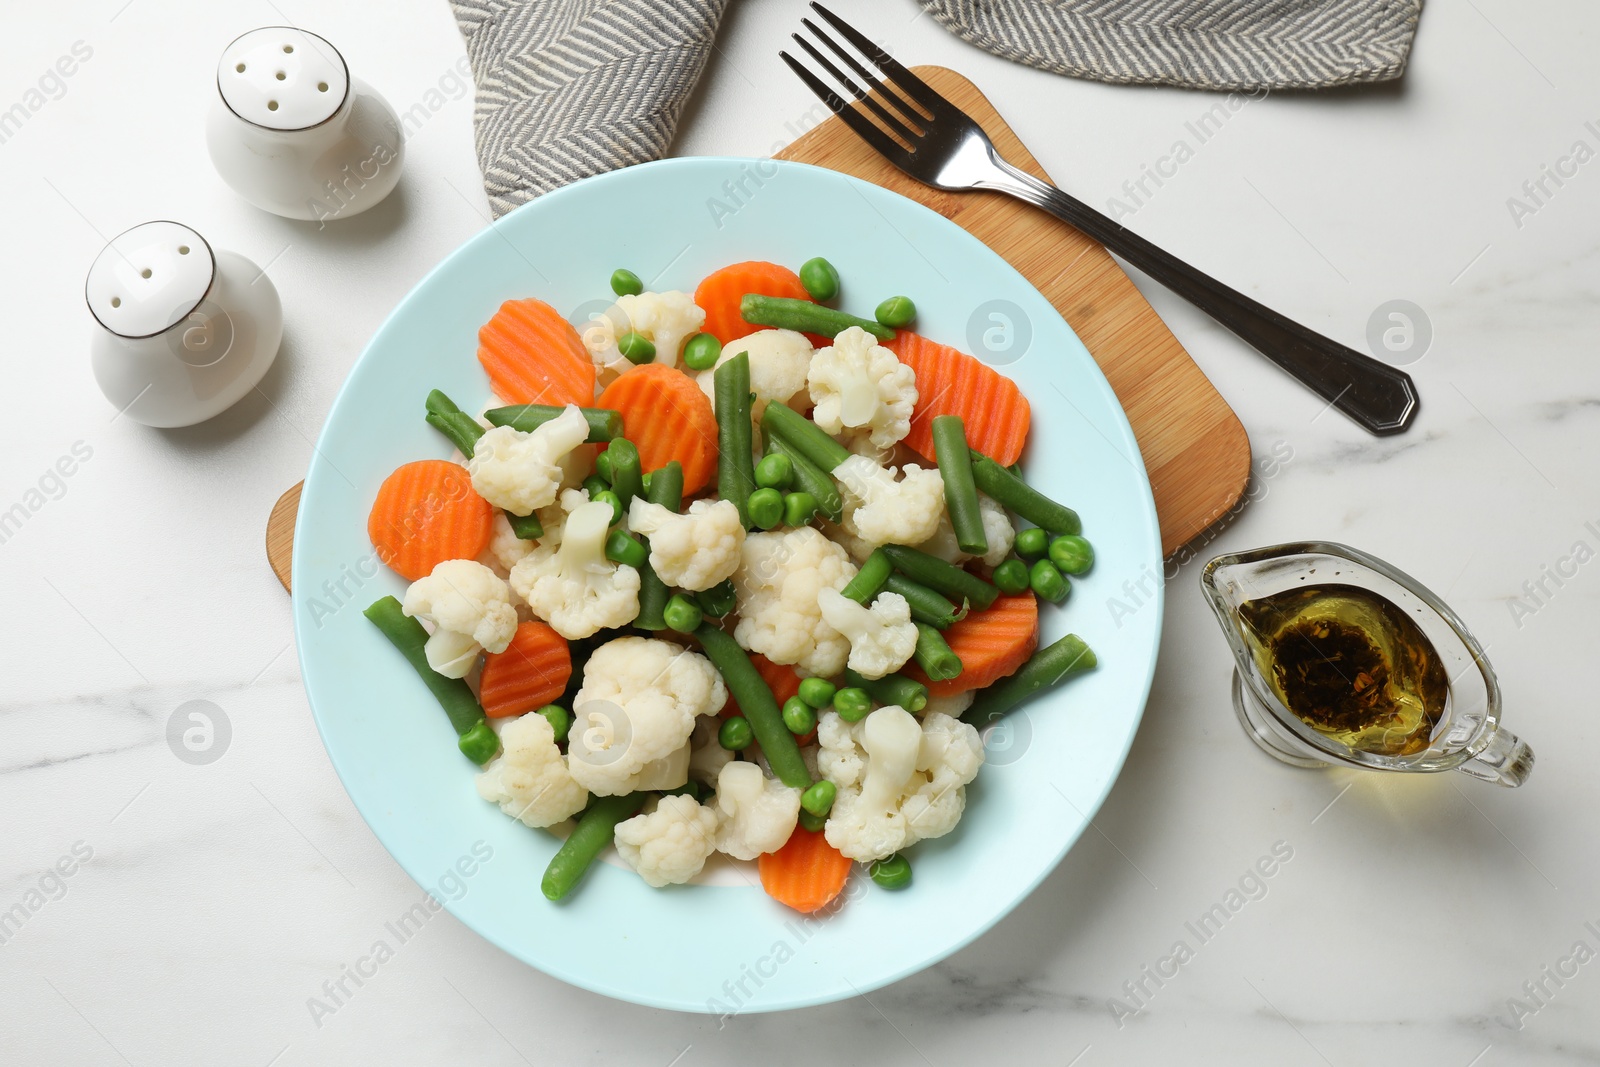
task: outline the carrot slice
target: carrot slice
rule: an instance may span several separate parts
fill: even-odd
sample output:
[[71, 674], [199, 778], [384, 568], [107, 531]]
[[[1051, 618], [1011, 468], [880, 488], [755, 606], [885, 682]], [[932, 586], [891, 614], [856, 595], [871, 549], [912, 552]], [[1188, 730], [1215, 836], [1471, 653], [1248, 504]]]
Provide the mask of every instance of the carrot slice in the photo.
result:
[[894, 339], [883, 343], [915, 371], [919, 396], [905, 443], [925, 457], [934, 458], [931, 424], [935, 416], [948, 414], [963, 417], [970, 446], [1006, 467], [1016, 462], [1022, 453], [1030, 427], [1030, 405], [1014, 382], [971, 355], [902, 329]]
[[536, 299], [508, 300], [479, 331], [479, 359], [491, 381], [495, 394], [510, 404], [589, 405], [593, 402], [597, 371], [577, 331], [552, 306]]
[[988, 686], [1019, 669], [1038, 646], [1038, 603], [1032, 592], [1012, 596], [1001, 596], [985, 611], [973, 611], [944, 631], [943, 636], [953, 652], [962, 660], [963, 670], [956, 678], [942, 681], [930, 681], [914, 663], [907, 663], [902, 672], [927, 685], [933, 696], [948, 696]]
[[486, 654], [480, 682], [480, 701], [487, 717], [507, 717], [531, 711], [555, 700], [564, 692], [570, 678], [572, 668], [569, 643], [544, 622], [528, 621], [519, 624], [511, 642], [503, 652]]
[[781, 265], [762, 261], [749, 261], [730, 265], [714, 272], [701, 281], [695, 292], [694, 301], [707, 315], [702, 330], [714, 334], [724, 346], [732, 341], [765, 328], [745, 322], [739, 311], [740, 300], [745, 294], [754, 293], [770, 296], [811, 300], [797, 274]]
[[800, 912], [808, 914], [821, 909], [837, 897], [846, 883], [853, 862], [827, 842], [823, 832], [807, 830], [797, 825], [788, 841], [775, 852], [763, 854], [758, 858], [758, 868], [763, 887], [771, 897]]
[[455, 559], [473, 559], [483, 552], [491, 540], [494, 508], [474, 491], [466, 468], [445, 460], [427, 460], [404, 464], [382, 483], [369, 515], [368, 532], [380, 561], [411, 582], [428, 575], [438, 563]]
[[688, 498], [702, 489], [715, 477], [718, 453], [718, 428], [710, 401], [693, 378], [672, 367], [653, 363], [631, 368], [606, 387], [594, 404], [601, 408], [615, 410], [622, 414], [628, 440], [637, 447], [642, 468], [650, 472], [676, 459], [683, 467], [683, 495]]

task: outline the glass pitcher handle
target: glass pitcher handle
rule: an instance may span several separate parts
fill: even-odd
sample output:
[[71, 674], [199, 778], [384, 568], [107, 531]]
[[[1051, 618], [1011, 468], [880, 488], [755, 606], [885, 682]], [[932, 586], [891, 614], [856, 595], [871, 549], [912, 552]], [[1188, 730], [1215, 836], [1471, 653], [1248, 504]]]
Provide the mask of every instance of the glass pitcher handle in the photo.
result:
[[1472, 759], [1460, 765], [1459, 770], [1478, 779], [1509, 787], [1521, 786], [1531, 773], [1535, 759], [1531, 748], [1508, 730], [1497, 728], [1483, 749]]

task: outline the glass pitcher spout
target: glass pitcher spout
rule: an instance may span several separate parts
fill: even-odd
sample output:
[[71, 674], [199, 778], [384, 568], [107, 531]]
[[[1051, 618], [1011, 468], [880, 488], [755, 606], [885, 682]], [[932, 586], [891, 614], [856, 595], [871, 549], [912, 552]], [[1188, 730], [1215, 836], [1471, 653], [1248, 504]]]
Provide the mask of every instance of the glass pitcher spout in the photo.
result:
[[1530, 775], [1535, 761], [1534, 753], [1527, 743], [1503, 728], [1497, 728], [1489, 737], [1487, 743], [1479, 753], [1459, 766], [1458, 770], [1481, 780], [1508, 787], [1521, 786]]

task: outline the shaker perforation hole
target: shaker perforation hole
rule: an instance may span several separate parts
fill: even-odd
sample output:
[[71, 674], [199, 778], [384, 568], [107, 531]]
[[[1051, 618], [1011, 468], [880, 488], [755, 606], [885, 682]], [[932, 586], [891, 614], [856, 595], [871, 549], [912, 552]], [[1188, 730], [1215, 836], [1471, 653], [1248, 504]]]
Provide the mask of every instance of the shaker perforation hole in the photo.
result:
[[121, 299], [117, 296], [113, 296], [110, 301], [111, 308], [119, 308], [121, 305]]
[[327, 92], [329, 88], [328, 83], [324, 82], [320, 82], [316, 85], [319, 92]]
[[281, 47], [284, 53], [291, 53], [295, 50], [291, 44], [285, 44]]
[[236, 72], [240, 73], [244, 73], [246, 69], [246, 63], [241, 62], [236, 65]]
[[140, 271], [141, 278], [148, 279], [152, 276], [152, 270], [149, 268], [145, 268]]
[[277, 100], [269, 100], [267, 103], [267, 107], [269, 111], [277, 111], [279, 106]]
[[280, 70], [275, 75], [276, 79], [282, 81], [286, 79], [286, 72]]
[[186, 245], [181, 245], [176, 249], [180, 255], [188, 255], [190, 252], [190, 247]]

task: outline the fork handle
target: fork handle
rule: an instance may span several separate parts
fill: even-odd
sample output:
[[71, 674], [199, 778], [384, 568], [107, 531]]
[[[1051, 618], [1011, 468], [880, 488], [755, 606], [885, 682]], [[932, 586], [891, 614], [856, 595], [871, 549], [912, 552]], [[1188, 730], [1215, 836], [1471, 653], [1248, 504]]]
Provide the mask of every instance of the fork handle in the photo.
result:
[[1189, 265], [1068, 194], [994, 156], [1001, 175], [980, 180], [979, 186], [1012, 195], [1046, 210], [1080, 230], [1200, 308], [1374, 435], [1396, 434], [1408, 429], [1420, 404], [1410, 375], [1306, 328]]

